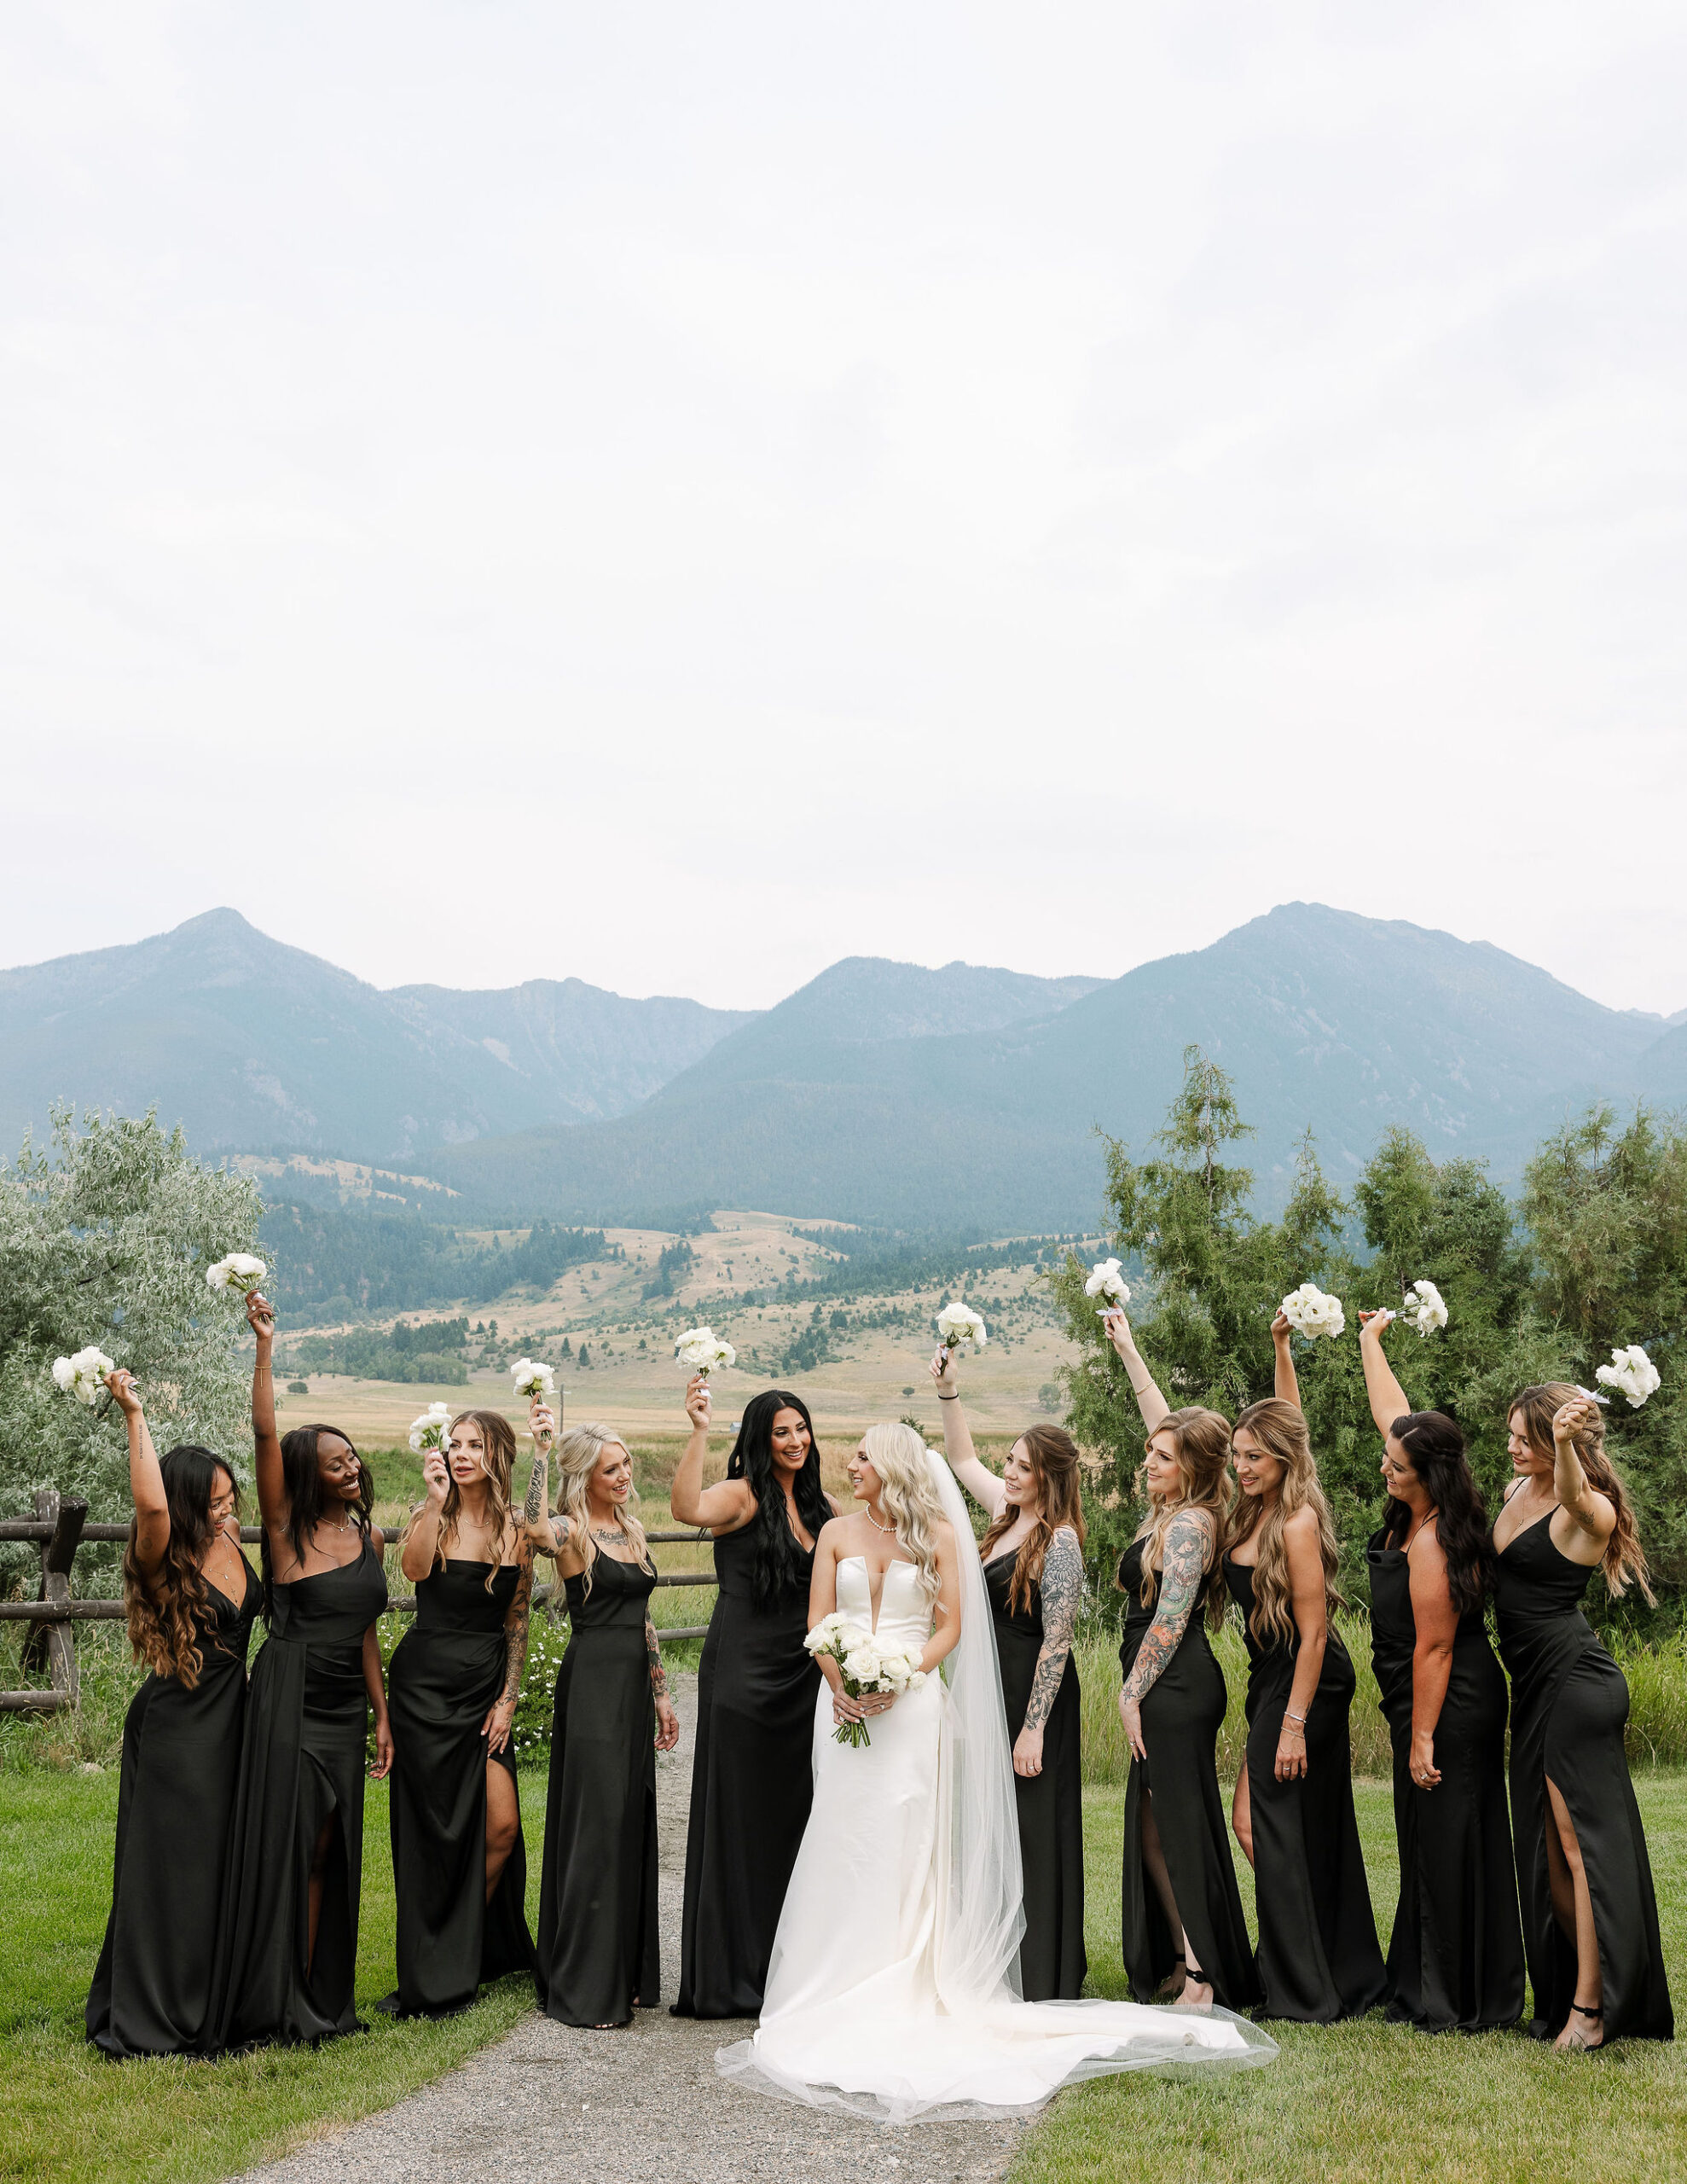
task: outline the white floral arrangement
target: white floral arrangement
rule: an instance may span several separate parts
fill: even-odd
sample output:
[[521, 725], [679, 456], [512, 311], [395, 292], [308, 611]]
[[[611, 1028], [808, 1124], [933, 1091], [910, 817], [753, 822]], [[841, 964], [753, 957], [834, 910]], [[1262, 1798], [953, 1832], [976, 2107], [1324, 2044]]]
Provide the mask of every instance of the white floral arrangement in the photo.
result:
[[1640, 1409], [1661, 1385], [1661, 1374], [1641, 1345], [1614, 1347], [1610, 1363], [1597, 1367], [1595, 1378], [1602, 1385], [1616, 1390], [1625, 1396], [1631, 1408]]
[[1400, 1314], [1400, 1318], [1413, 1327], [1421, 1339], [1445, 1328], [1448, 1321], [1447, 1308], [1437, 1287], [1428, 1280], [1419, 1280], [1410, 1286]]
[[243, 1296], [252, 1293], [263, 1281], [268, 1270], [266, 1263], [262, 1258], [247, 1252], [232, 1252], [210, 1267], [206, 1276], [207, 1287], [214, 1292], [223, 1294], [233, 1291]]
[[983, 1318], [962, 1301], [948, 1301], [936, 1316], [936, 1327], [942, 1346], [952, 1354], [964, 1349], [977, 1353], [987, 1345], [988, 1335]]
[[[919, 1668], [920, 1651], [890, 1640], [884, 1640], [836, 1612], [822, 1618], [807, 1635], [804, 1643], [813, 1658], [830, 1657], [837, 1662], [845, 1693], [853, 1698], [872, 1694], [902, 1695], [924, 1685], [926, 1673]], [[840, 1722], [834, 1732], [834, 1740], [858, 1749], [871, 1743], [865, 1721]]]
[[1120, 1261], [1115, 1257], [1095, 1263], [1085, 1285], [1085, 1294], [1091, 1298], [1102, 1298], [1107, 1301], [1099, 1308], [1098, 1316], [1104, 1316], [1107, 1311], [1122, 1309], [1129, 1303], [1131, 1290], [1122, 1276]]
[[554, 1369], [548, 1363], [523, 1358], [513, 1367], [513, 1391], [517, 1397], [549, 1397], [554, 1394], [556, 1386]]
[[52, 1377], [59, 1390], [90, 1408], [104, 1391], [105, 1378], [115, 1370], [114, 1361], [92, 1345], [69, 1356], [58, 1357], [52, 1367]]
[[676, 1340], [675, 1353], [677, 1361], [689, 1376], [699, 1376], [706, 1380], [713, 1369], [734, 1367], [738, 1356], [734, 1346], [704, 1325], [685, 1331]]
[[1307, 1281], [1282, 1299], [1279, 1309], [1288, 1319], [1292, 1330], [1307, 1337], [1339, 1337], [1345, 1327], [1345, 1315], [1341, 1301]]
[[435, 1402], [429, 1406], [427, 1411], [413, 1421], [409, 1430], [409, 1441], [413, 1452], [444, 1451], [452, 1414], [449, 1407], [443, 1402]]

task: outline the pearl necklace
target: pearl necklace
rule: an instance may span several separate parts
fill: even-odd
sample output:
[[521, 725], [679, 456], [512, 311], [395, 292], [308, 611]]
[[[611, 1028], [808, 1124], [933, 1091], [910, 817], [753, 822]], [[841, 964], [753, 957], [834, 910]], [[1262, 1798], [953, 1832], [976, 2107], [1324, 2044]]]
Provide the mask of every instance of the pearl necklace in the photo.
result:
[[875, 1530], [886, 1536], [895, 1536], [895, 1526], [880, 1525], [872, 1515], [870, 1507], [863, 1507], [862, 1513]]

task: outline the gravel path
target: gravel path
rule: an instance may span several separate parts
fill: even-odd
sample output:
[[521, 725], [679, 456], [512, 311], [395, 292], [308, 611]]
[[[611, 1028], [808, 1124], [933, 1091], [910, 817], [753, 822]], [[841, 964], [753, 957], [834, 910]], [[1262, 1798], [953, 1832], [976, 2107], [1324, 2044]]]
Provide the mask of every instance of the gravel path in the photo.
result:
[[[907, 2184], [977, 2184], [1004, 2175], [1025, 2127], [1019, 2123], [921, 2124], [895, 2129], [774, 2100], [720, 2082], [713, 2065], [716, 2048], [747, 2034], [751, 2023], [676, 2020], [664, 2010], [638, 2013], [631, 2027], [607, 2034], [574, 2030], [536, 2014], [454, 2072], [364, 2123], [327, 2134], [284, 2158], [246, 2173], [266, 2184], [525, 2184], [580, 2175], [599, 2184], [790, 2184], [803, 2180], [877, 2178]], [[658, 1757], [664, 2003], [675, 1993], [695, 1698], [693, 1676], [676, 1680], [683, 1734], [675, 1754]]]

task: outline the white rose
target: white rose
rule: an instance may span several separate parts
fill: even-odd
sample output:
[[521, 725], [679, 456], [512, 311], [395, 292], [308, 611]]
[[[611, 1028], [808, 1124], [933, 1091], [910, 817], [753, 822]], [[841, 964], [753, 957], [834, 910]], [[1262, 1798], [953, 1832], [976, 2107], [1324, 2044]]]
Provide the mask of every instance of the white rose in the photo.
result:
[[1095, 1263], [1085, 1286], [1086, 1294], [1091, 1297], [1105, 1296], [1110, 1302], [1122, 1307], [1128, 1303], [1132, 1292], [1122, 1276], [1119, 1260], [1115, 1257]]
[[517, 1397], [550, 1396], [555, 1392], [554, 1370], [542, 1362], [524, 1359], [516, 1363], [513, 1369], [513, 1388]]
[[1345, 1327], [1344, 1310], [1339, 1299], [1321, 1291], [1309, 1281], [1284, 1298], [1280, 1307], [1295, 1331], [1311, 1338], [1339, 1336]]
[[967, 1348], [975, 1352], [982, 1350], [986, 1345], [988, 1339], [985, 1324], [981, 1316], [958, 1299], [946, 1304], [936, 1316], [937, 1331], [944, 1345], [951, 1350]]
[[67, 1393], [72, 1391], [77, 1376], [76, 1368], [69, 1356], [61, 1356], [55, 1360], [52, 1368], [52, 1377], [61, 1391]]

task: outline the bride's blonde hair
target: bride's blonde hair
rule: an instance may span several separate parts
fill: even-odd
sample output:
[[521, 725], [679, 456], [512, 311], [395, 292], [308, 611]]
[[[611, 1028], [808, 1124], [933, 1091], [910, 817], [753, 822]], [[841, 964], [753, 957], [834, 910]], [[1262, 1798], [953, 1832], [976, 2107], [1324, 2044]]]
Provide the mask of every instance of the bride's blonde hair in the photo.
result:
[[894, 1527], [896, 1538], [916, 1564], [918, 1582], [928, 1598], [935, 1600], [942, 1587], [937, 1562], [936, 1531], [945, 1519], [931, 1474], [931, 1459], [921, 1434], [904, 1423], [878, 1423], [867, 1429], [861, 1448], [882, 1484], [881, 1502]]

